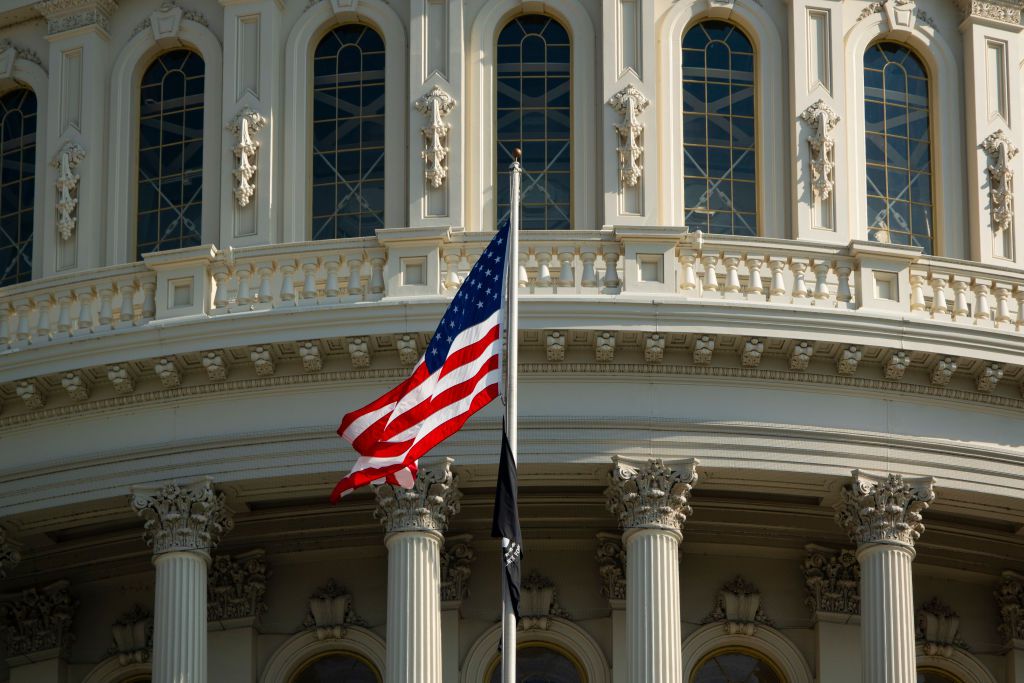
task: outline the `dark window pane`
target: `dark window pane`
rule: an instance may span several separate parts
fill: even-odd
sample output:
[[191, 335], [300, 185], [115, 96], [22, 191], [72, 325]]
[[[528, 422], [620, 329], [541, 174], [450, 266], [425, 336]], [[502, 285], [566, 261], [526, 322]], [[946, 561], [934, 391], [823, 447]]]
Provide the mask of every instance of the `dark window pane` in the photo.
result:
[[22, 88], [9, 91], [0, 96], [0, 199], [0, 287], [31, 280], [34, 207], [37, 110], [36, 95], [30, 90]]
[[292, 683], [334, 683], [341, 680], [347, 683], [380, 683], [381, 677], [369, 663], [362, 659], [352, 655], [344, 654], [331, 654], [320, 658], [307, 665], [292, 679]]
[[[516, 683], [582, 683], [585, 677], [577, 664], [563, 653], [542, 645], [529, 644], [517, 648], [516, 667]], [[494, 663], [489, 679], [490, 683], [501, 683], [501, 673], [500, 659]]]
[[715, 653], [699, 663], [693, 677], [693, 683], [782, 683], [782, 678], [772, 665], [765, 659], [755, 654], [745, 651], [727, 651]]

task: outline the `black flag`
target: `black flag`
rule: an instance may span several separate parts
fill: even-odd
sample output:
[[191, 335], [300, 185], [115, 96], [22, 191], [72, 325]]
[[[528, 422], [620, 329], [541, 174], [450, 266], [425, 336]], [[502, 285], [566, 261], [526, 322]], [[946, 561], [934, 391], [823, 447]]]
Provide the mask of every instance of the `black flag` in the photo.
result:
[[511, 600], [512, 607], [518, 622], [519, 616], [520, 586], [521, 575], [522, 543], [517, 500], [517, 472], [516, 463], [503, 425], [502, 443], [492, 527], [492, 537], [502, 539], [504, 569]]

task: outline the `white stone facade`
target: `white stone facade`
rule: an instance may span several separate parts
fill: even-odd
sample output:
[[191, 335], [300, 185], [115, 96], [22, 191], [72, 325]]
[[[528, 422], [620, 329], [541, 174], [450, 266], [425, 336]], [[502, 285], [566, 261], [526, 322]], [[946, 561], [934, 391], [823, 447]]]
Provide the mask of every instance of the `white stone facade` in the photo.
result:
[[[562, 0], [544, 3], [515, 0], [9, 0], [0, 7], [0, 95], [25, 87], [37, 98], [31, 278], [0, 290], [0, 681], [15, 683], [291, 683], [317, 659], [344, 653], [389, 682], [489, 682], [500, 638], [499, 547], [489, 536], [501, 410], [491, 405], [425, 460], [416, 490], [359, 492], [332, 509], [326, 498], [355, 455], [334, 433], [342, 414], [364, 404], [406, 376], [498, 220], [497, 35], [516, 16], [544, 13], [570, 35], [571, 230], [523, 232], [520, 244], [520, 500], [525, 552], [523, 644], [560, 654], [590, 683], [690, 682], [716, 652], [754, 653], [787, 683], [914, 683], [920, 671], [967, 683], [1024, 683], [1024, 286], [1024, 7], [1017, 0]], [[692, 26], [709, 18], [740, 27], [753, 45], [758, 234], [742, 237], [686, 230], [681, 40]], [[312, 240], [312, 77], [315, 45], [334, 28], [354, 23], [372, 27], [385, 43], [383, 226], [362, 237]], [[864, 53], [881, 39], [912, 48], [928, 74], [934, 252], [877, 240], [867, 212]], [[201, 244], [137, 259], [140, 81], [153, 59], [180, 48], [203, 57]]]

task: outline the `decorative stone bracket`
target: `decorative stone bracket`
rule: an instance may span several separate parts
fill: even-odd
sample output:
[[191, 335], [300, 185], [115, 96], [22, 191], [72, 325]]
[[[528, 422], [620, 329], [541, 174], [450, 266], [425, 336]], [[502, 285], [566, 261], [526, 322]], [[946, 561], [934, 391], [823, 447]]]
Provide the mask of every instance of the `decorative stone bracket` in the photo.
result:
[[801, 117], [813, 130], [808, 139], [811, 155], [809, 160], [812, 182], [811, 186], [814, 197], [821, 201], [827, 200], [833, 192], [835, 181], [834, 174], [835, 164], [833, 131], [840, 121], [840, 116], [821, 99], [802, 111]]
[[1014, 214], [1013, 195], [1013, 173], [1009, 163], [1019, 151], [1002, 129], [985, 138], [980, 146], [990, 158], [986, 171], [989, 181], [989, 193], [992, 227], [995, 232], [999, 233], [1012, 227]]
[[255, 192], [255, 185], [254, 178], [257, 171], [257, 162], [256, 155], [261, 143], [253, 138], [266, 124], [266, 118], [247, 106], [237, 114], [225, 128], [237, 138], [233, 151], [236, 161], [236, 167], [233, 171], [235, 182], [234, 194], [236, 201], [241, 208], [249, 204]]
[[450, 125], [443, 120], [456, 106], [456, 100], [447, 92], [435, 85], [430, 92], [416, 100], [415, 108], [428, 119], [428, 125], [421, 129], [424, 140], [424, 148], [421, 152], [421, 156], [425, 163], [425, 176], [430, 186], [436, 189], [441, 187], [447, 175], [447, 159], [449, 152], [448, 140]]
[[334, 579], [330, 579], [328, 583], [311, 596], [309, 600], [309, 611], [303, 625], [309, 628], [315, 628], [316, 635], [318, 640], [332, 639], [341, 639], [345, 634], [347, 625], [351, 624], [360, 625], [365, 625], [352, 608], [352, 597], [345, 589], [337, 584]]
[[935, 596], [917, 611], [918, 625], [918, 636], [923, 642], [923, 647], [925, 655], [949, 657], [956, 648], [967, 649], [967, 645], [959, 635], [959, 615], [936, 597]]
[[551, 617], [569, 618], [568, 613], [559, 605], [556, 586], [547, 578], [534, 571], [523, 580], [521, 589], [519, 629], [524, 630], [547, 630]]
[[719, 622], [724, 622], [724, 631], [730, 635], [741, 634], [750, 636], [755, 632], [758, 624], [773, 625], [763, 613], [761, 605], [761, 596], [758, 588], [741, 577], [737, 576], [720, 589], [712, 612], [701, 621], [705, 624]]
[[111, 653], [117, 656], [118, 660], [121, 665], [146, 662], [151, 658], [153, 626], [151, 615], [137, 604], [133, 609], [118, 619], [112, 626], [112, 636], [114, 644]]
[[622, 123], [614, 126], [621, 142], [618, 148], [620, 179], [624, 187], [635, 187], [641, 178], [643, 170], [642, 158], [644, 153], [643, 138], [643, 124], [639, 122], [638, 117], [647, 107], [650, 102], [634, 85], [630, 84], [610, 97], [608, 104], [622, 116]]
[[64, 241], [70, 239], [76, 226], [77, 220], [75, 213], [78, 202], [78, 185], [81, 177], [73, 171], [85, 158], [86, 152], [80, 145], [73, 141], [66, 141], [51, 163], [52, 167], [58, 170], [55, 184], [57, 193], [56, 212], [56, 221], [59, 234]]

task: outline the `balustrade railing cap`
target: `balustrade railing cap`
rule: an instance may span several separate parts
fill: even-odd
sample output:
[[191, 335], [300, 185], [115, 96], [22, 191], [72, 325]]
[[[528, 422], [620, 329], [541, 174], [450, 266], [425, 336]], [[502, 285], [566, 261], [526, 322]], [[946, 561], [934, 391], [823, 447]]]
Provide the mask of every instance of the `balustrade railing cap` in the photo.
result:
[[200, 263], [210, 263], [214, 261], [217, 255], [216, 244], [203, 244], [195, 246], [143, 254], [143, 260], [147, 266], [156, 270]]
[[922, 248], [915, 246], [887, 244], [864, 240], [852, 240], [849, 244], [849, 251], [852, 256], [868, 256], [899, 261], [913, 261], [923, 253]]
[[394, 243], [408, 243], [409, 247], [419, 243], [431, 243], [451, 240], [452, 228], [448, 226], [437, 227], [399, 228], [385, 228], [374, 231], [379, 242], [386, 245]]
[[677, 227], [672, 228], [668, 227], [662, 228], [650, 226], [614, 226], [614, 232], [615, 236], [620, 239], [667, 242], [672, 241], [677, 242], [691, 237], [695, 234], [685, 230], [681, 230]]

